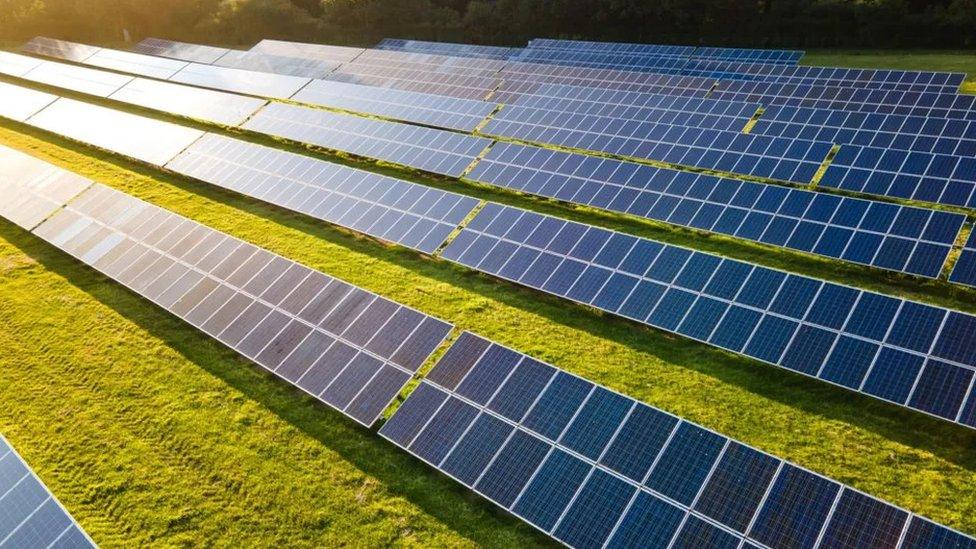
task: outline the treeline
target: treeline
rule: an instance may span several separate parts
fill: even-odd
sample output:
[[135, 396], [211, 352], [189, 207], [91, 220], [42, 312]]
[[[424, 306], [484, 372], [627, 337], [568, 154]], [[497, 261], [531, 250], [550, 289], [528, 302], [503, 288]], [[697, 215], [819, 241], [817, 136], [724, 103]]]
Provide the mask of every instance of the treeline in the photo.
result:
[[16, 42], [38, 34], [101, 43], [155, 36], [191, 41], [246, 46], [266, 37], [337, 44], [370, 45], [385, 37], [396, 37], [521, 46], [533, 36], [638, 42], [807, 48], [824, 47], [876, 48], [885, 47], [976, 48], [976, 0], [0, 0], [0, 40]]

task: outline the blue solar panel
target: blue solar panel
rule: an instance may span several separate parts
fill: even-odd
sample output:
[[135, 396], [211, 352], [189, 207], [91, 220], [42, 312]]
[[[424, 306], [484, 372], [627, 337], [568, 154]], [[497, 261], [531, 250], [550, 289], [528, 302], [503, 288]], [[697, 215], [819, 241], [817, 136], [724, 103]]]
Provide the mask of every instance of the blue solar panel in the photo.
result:
[[69, 549], [96, 548], [95, 544], [68, 513], [4, 437], [0, 434], [0, 546], [13, 548], [25, 547], [56, 547]]
[[386, 161], [439, 174], [458, 177], [490, 143], [489, 139], [428, 128], [364, 118], [305, 107], [276, 103], [262, 109], [242, 126], [246, 129], [378, 160]]
[[479, 202], [475, 199], [308, 157], [213, 134], [207, 134], [167, 164], [167, 169], [391, 242], [429, 253], [439, 248], [448, 236]]
[[953, 91], [937, 92], [927, 92], [875, 89], [853, 87], [738, 81], [721, 81], [709, 97], [715, 99], [738, 101], [757, 102], [767, 106], [783, 106], [856, 111], [861, 112], [972, 120], [976, 120], [976, 96], [959, 94]]
[[[559, 219], [492, 203], [479, 212], [441, 254], [444, 258], [469, 267], [773, 364], [946, 419], [976, 427], [964, 413], [976, 367], [976, 343], [966, 332], [976, 329], [976, 316], [855, 289]], [[559, 433], [565, 419], [557, 421], [551, 416], [543, 422]], [[897, 389], [912, 372], [907, 391]]]
[[[757, 450], [474, 335], [466, 331], [380, 430], [384, 437], [570, 547], [738, 547], [742, 539], [777, 547], [812, 547], [822, 532], [830, 546], [886, 546], [907, 530], [915, 544], [943, 540], [966, 544], [970, 538]], [[498, 414], [492, 402], [527, 401], [527, 412], [513, 415]], [[516, 380], [527, 364], [544, 376], [529, 388]], [[459, 388], [472, 385], [491, 398], [474, 401]]]
[[[938, 277], [965, 219], [963, 215], [850, 198], [668, 169], [508, 143], [497, 143], [466, 177], [475, 181], [571, 202], [817, 254], [933, 278]], [[858, 244], [864, 240], [874, 243], [869, 254], [861, 253]]]
[[950, 281], [971, 286], [976, 287], [976, 229], [970, 235], [967, 243], [961, 253], [950, 276]]
[[966, 120], [820, 109], [811, 108], [774, 106], [766, 109], [751, 130], [752, 133], [782, 137], [795, 137], [847, 144], [963, 156], [976, 156], [976, 122]]
[[471, 132], [490, 114], [498, 107], [492, 102], [453, 98], [445, 96], [316, 79], [291, 98], [295, 101], [381, 116], [388, 118], [438, 127]]
[[529, 42], [529, 48], [540, 49], [578, 51], [666, 57], [677, 57], [753, 61], [768, 63], [796, 64], [805, 52], [793, 50], [705, 47], [665, 45], [632, 43], [599, 42], [572, 40], [534, 39]]
[[852, 145], [843, 145], [819, 181], [820, 185], [844, 190], [965, 207], [976, 207], [976, 156], [961, 157], [939, 154]]
[[830, 143], [752, 135], [738, 132], [676, 126], [666, 123], [643, 123], [610, 117], [558, 112], [519, 106], [508, 106], [498, 113], [482, 130], [486, 134], [651, 160], [799, 183], [809, 183], [832, 147]]
[[420, 53], [436, 54], [463, 57], [469, 57], [504, 60], [518, 53], [522, 48], [493, 46], [412, 40], [386, 38], [377, 45], [375, 49]]

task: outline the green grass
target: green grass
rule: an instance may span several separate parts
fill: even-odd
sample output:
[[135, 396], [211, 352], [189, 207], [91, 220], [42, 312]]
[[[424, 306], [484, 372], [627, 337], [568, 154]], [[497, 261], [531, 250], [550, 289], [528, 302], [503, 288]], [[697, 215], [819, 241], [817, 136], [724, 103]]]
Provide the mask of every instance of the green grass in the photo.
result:
[[962, 87], [962, 91], [968, 93], [976, 93], [976, 51], [910, 50], [808, 50], [800, 63], [804, 65], [835, 66], [846, 67], [962, 72], [967, 73], [968, 77]]
[[[202, 334], [12, 224], [0, 223], [0, 428], [95, 539], [105, 547], [151, 543], [166, 545], [328, 546], [466, 546], [519, 547], [547, 544], [546, 538], [362, 428], [279, 381]], [[11, 145], [211, 226], [474, 331], [973, 535], [976, 529], [976, 433], [951, 424], [505, 283], [215, 188], [158, 172], [15, 124], [0, 124], [0, 143]], [[975, 309], [973, 293], [953, 293], [942, 282], [919, 285], [912, 280], [734, 241], [475, 187], [423, 179], [430, 184], [794, 270], [971, 310]]]

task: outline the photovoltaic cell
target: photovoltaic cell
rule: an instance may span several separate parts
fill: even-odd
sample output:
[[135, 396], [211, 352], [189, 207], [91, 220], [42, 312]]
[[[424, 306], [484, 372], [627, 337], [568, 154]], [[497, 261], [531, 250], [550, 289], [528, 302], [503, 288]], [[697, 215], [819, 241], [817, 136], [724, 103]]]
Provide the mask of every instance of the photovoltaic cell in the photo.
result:
[[173, 41], [155, 38], [146, 38], [133, 48], [133, 52], [154, 56], [164, 57], [197, 63], [210, 64], [229, 51], [228, 49]]
[[972, 399], [976, 350], [968, 331], [976, 328], [976, 319], [972, 315], [885, 296], [563, 220], [489, 202], [442, 252], [443, 258], [515, 282], [829, 382], [972, 427], [976, 419], [965, 414], [967, 401]]
[[0, 105], [0, 117], [22, 122], [56, 100], [58, 96], [10, 84], [0, 82], [0, 95], [4, 98]]
[[448, 176], [458, 177], [490, 143], [489, 139], [428, 128], [365, 118], [298, 106], [274, 103], [261, 110], [242, 126], [246, 129], [361, 156], [394, 163]]
[[149, 204], [96, 183], [34, 230], [35, 234], [172, 313], [365, 426], [371, 425], [448, 333], [450, 325]]
[[640, 158], [799, 183], [809, 183], [832, 147], [832, 143], [751, 135], [738, 132], [676, 126], [669, 123], [640, 123], [612, 117], [558, 112], [514, 105], [502, 109], [482, 130], [485, 134], [602, 152], [628, 157]]
[[508, 143], [496, 143], [467, 176], [471, 180], [547, 197], [685, 226], [892, 270], [934, 278], [938, 277], [965, 219], [964, 215], [831, 195], [662, 168]]
[[270, 73], [310, 78], [320, 78], [332, 71], [339, 66], [338, 62], [296, 57], [291, 57], [254, 52], [231, 50], [212, 63], [217, 66], [249, 70]]
[[4, 437], [0, 434], [0, 547], [28, 547], [93, 548], [97, 547], [29, 466]]
[[101, 48], [38, 36], [21, 46], [20, 50], [25, 52], [48, 57], [52, 57], [64, 59], [76, 62], [82, 62], [93, 55], [98, 52]]
[[65, 203], [82, 192], [90, 185], [91, 181], [51, 165], [34, 157], [6, 147], [0, 147], [0, 215], [27, 230], [31, 230], [56, 211]]
[[292, 97], [294, 101], [380, 116], [388, 118], [443, 128], [471, 132], [490, 114], [498, 107], [495, 103], [385, 88], [324, 80], [315, 80]]
[[456, 56], [504, 60], [519, 52], [521, 48], [438, 42], [385, 38], [377, 45], [375, 49]]
[[266, 100], [219, 91], [203, 89], [185, 85], [140, 78], [136, 78], [109, 96], [110, 99], [191, 118], [231, 126], [236, 126], [244, 122], [259, 109], [266, 104]]
[[65, 98], [61, 98], [27, 120], [28, 124], [63, 136], [155, 165], [161, 166], [203, 135], [201, 131]]
[[[822, 530], [832, 546], [886, 545], [907, 527], [927, 542], [942, 539], [971, 544], [970, 538], [735, 441], [479, 337], [465, 332], [380, 430], [382, 436], [570, 547], [738, 547], [742, 540], [774, 547], [812, 547]], [[537, 364], [549, 380], [529, 387], [513, 381], [526, 364]], [[525, 416], [499, 414], [491, 402], [520, 400], [530, 403]], [[639, 458], [645, 465], [634, 468], [613, 466]], [[530, 417], [567, 418], [559, 423], [530, 421]]]
[[85, 60], [85, 64], [113, 70], [145, 76], [158, 79], [168, 79], [187, 66], [187, 62], [110, 49], [101, 49], [95, 54]]
[[382, 239], [428, 253], [434, 252], [479, 202], [475, 199], [308, 157], [209, 133], [166, 165], [167, 169]]
[[291, 57], [310, 58], [342, 63], [351, 61], [360, 55], [365, 50], [361, 48], [293, 42], [263, 39], [249, 51]]
[[976, 287], [976, 231], [973, 231], [970, 236], [956, 263], [950, 276], [950, 281]]

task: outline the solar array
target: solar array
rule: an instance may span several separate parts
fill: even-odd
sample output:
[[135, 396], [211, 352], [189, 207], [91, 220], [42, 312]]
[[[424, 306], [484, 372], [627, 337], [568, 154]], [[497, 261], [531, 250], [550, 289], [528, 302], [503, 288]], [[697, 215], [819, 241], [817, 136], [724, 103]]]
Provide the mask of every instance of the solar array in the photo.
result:
[[521, 48], [438, 42], [415, 40], [393, 39], [388, 38], [381, 41], [375, 48], [382, 50], [388, 50], [446, 55], [461, 57], [471, 57], [504, 60], [518, 54]]
[[95, 184], [35, 229], [35, 234], [204, 332], [363, 425], [371, 426], [452, 328], [441, 321], [104, 186]]
[[363, 233], [427, 253], [432, 253], [440, 247], [451, 233], [471, 212], [478, 203], [475, 199], [312, 158], [209, 133], [166, 165], [170, 170]]
[[379, 160], [390, 162], [439, 174], [457, 177], [488, 147], [490, 140], [483, 138], [440, 130], [365, 118], [287, 104], [273, 103], [261, 110], [242, 126], [246, 129]]
[[109, 96], [110, 99], [159, 111], [229, 126], [239, 126], [266, 104], [266, 100], [224, 92], [193, 87], [185, 85], [140, 78], [136, 78]]
[[465, 332], [379, 432], [383, 437], [570, 547], [720, 547], [761, 546], [776, 548], [805, 547], [971, 547], [976, 541], [839, 483], [485, 339]]
[[704, 47], [666, 45], [585, 41], [578, 40], [534, 39], [528, 43], [528, 49], [576, 51], [669, 57], [702, 58], [732, 60], [748, 62], [753, 61], [765, 63], [778, 63], [795, 65], [805, 52], [793, 50]]
[[964, 248], [961, 253], [953, 270], [950, 276], [950, 281], [971, 286], [976, 287], [976, 229], [971, 234]]
[[332, 61], [275, 55], [256, 52], [250, 52], [231, 50], [212, 63], [217, 66], [242, 69], [309, 78], [320, 78], [337, 68], [339, 63]]
[[933, 278], [938, 277], [965, 220], [964, 215], [851, 198], [669, 169], [509, 143], [497, 143], [466, 177], [471, 180], [547, 197], [652, 219], [892, 270]]
[[871, 194], [976, 208], [976, 156], [963, 157], [921, 152], [852, 145], [843, 145], [819, 182], [821, 186]]
[[5, 438], [0, 434], [0, 548], [53, 547], [67, 549], [96, 548], [92, 541]]
[[145, 38], [133, 48], [134, 52], [153, 56], [164, 57], [197, 63], [210, 64], [232, 50], [223, 48], [165, 40], [156, 38]]
[[491, 99], [510, 104], [524, 95], [541, 95], [551, 88], [544, 87], [545, 84], [555, 84], [659, 94], [676, 95], [703, 98], [710, 93], [715, 84], [713, 79], [687, 76], [665, 75], [654, 73], [623, 71], [525, 63], [509, 63], [499, 74], [505, 79]]
[[51, 165], [26, 154], [0, 145], [0, 216], [27, 230], [31, 230], [47, 218], [72, 198], [79, 194], [91, 185], [91, 181]]
[[385, 88], [323, 80], [314, 80], [290, 99], [298, 102], [369, 114], [436, 127], [471, 132], [489, 115], [497, 108], [497, 104], [484, 101], [470, 100]]
[[171, 81], [232, 92], [270, 98], [285, 99], [289, 98], [300, 89], [309, 83], [310, 79], [301, 77], [264, 73], [242, 69], [229, 68], [210, 65], [190, 64], [171, 77]]
[[342, 63], [352, 61], [365, 50], [361, 48], [292, 42], [286, 41], [263, 39], [248, 51], [276, 55], [303, 58], [313, 58], [328, 61]]
[[793, 139], [779, 138], [728, 131], [686, 127], [663, 123], [628, 121], [616, 118], [556, 112], [528, 107], [510, 106], [501, 110], [482, 130], [486, 134], [586, 150], [605, 152], [626, 157], [638, 158], [799, 183], [809, 183], [826, 158], [832, 147], [832, 143]]
[[775, 365], [972, 427], [976, 427], [976, 397], [970, 397], [976, 365], [976, 316], [886, 296], [742, 262], [493, 203], [482, 209], [441, 254], [444, 258], [490, 274]]

